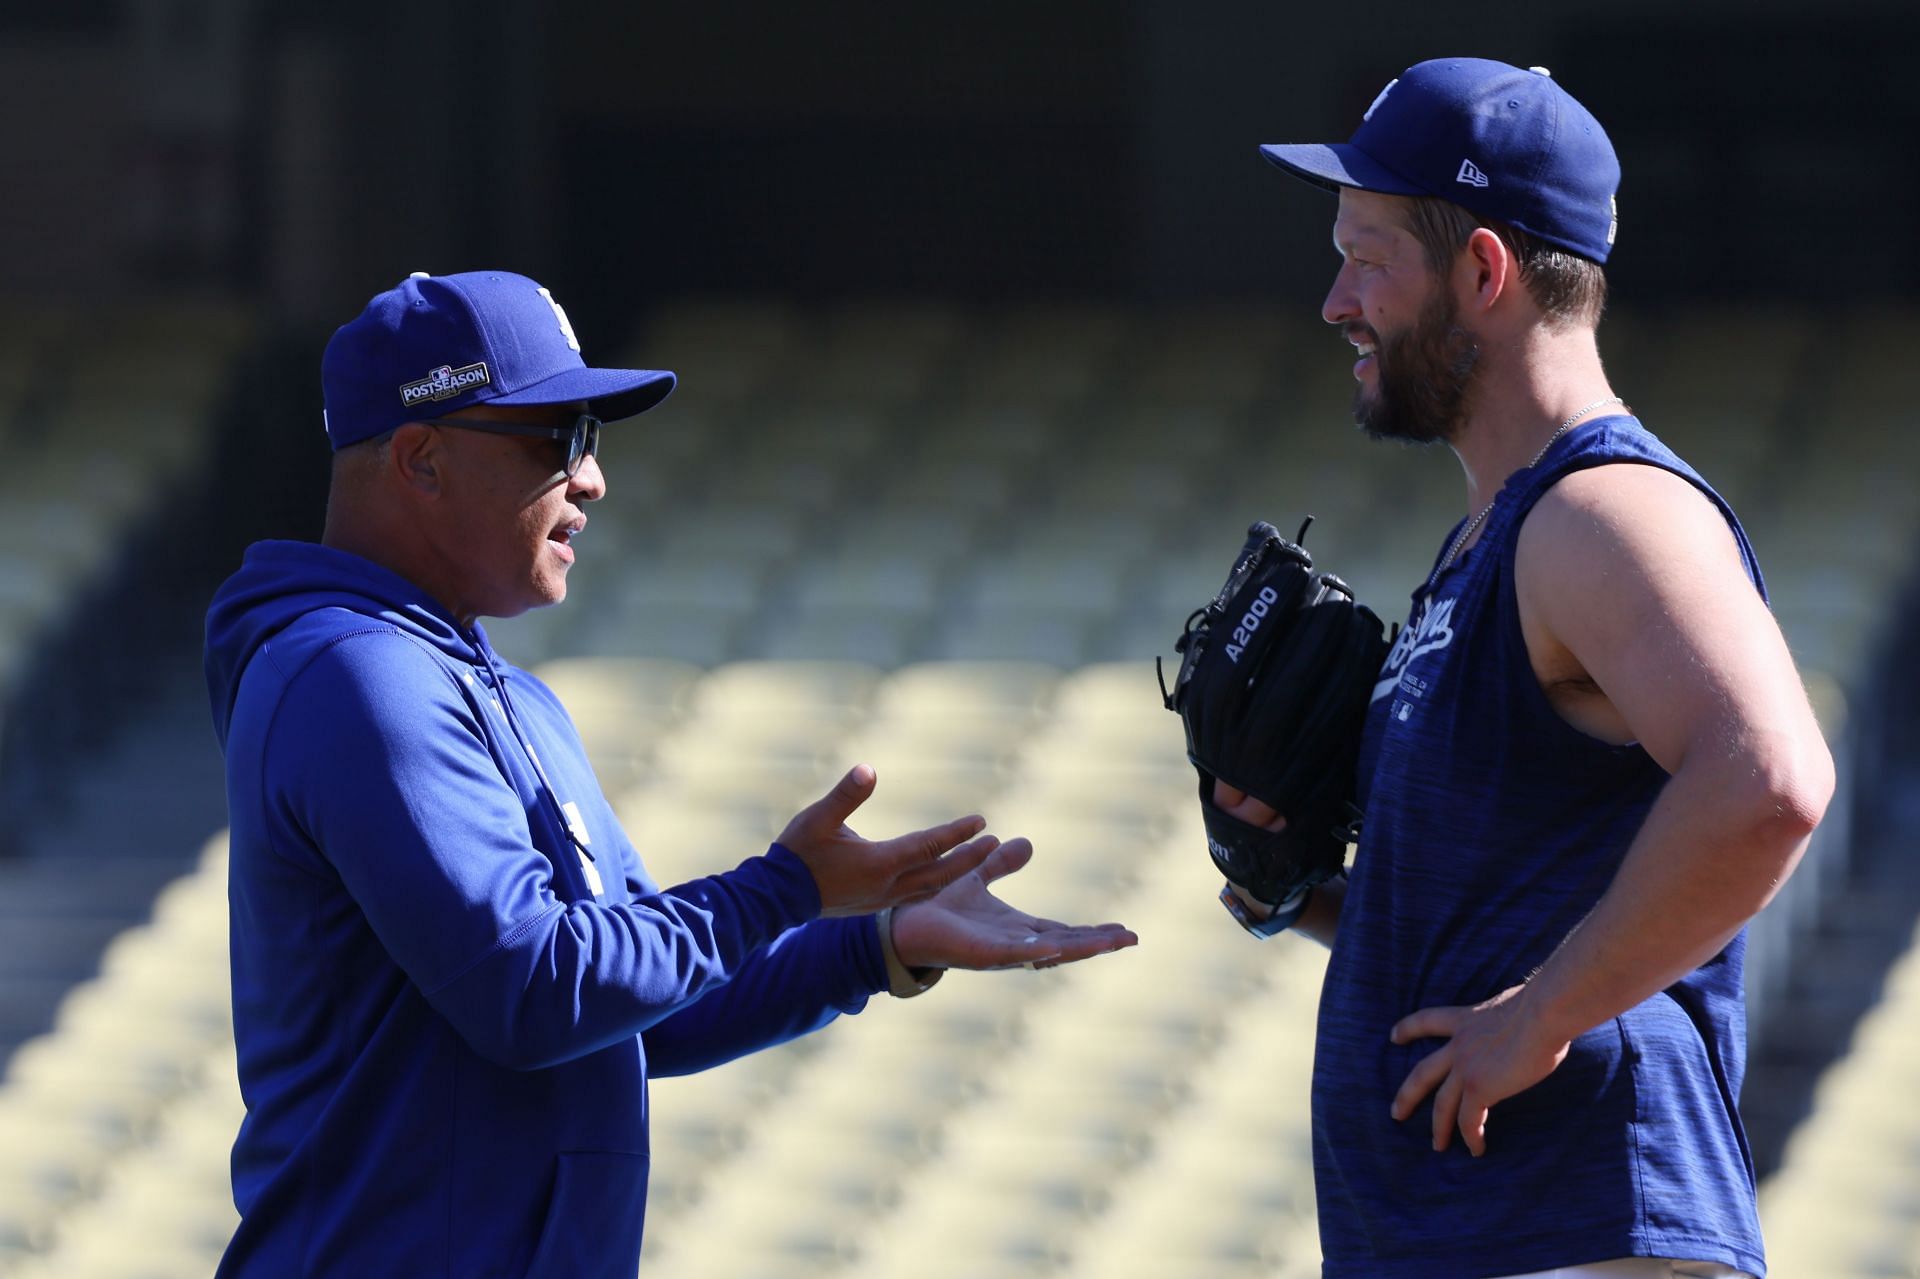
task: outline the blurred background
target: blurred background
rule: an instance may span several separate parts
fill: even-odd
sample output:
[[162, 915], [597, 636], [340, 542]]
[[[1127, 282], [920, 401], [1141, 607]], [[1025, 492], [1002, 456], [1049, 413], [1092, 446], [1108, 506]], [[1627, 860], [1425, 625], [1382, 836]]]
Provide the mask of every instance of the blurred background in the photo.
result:
[[1920, 89], [1910, 67], [1920, 15], [1901, 2], [1441, 6], [1391, 0], [1356, 10], [1234, 3], [835, 5], [73, 0], [0, 9], [0, 1275], [144, 1279], [209, 1274], [234, 1223], [224, 1164], [240, 1113], [226, 1003], [224, 795], [198, 664], [205, 602], [255, 538], [318, 536], [327, 468], [316, 371], [329, 332], [408, 272], [504, 267], [540, 278], [568, 308], [591, 363], [676, 368], [682, 387], [663, 409], [606, 437], [610, 498], [594, 513], [566, 605], [489, 628], [501, 649], [560, 690], [635, 841], [664, 882], [734, 864], [855, 759], [880, 769], [871, 831], [979, 808], [1041, 849], [1006, 895], [1041, 914], [1126, 920], [1142, 947], [1065, 973], [972, 975], [707, 1076], [658, 1084], [648, 1270], [685, 1276], [1317, 1275], [1305, 1100], [1321, 951], [1293, 938], [1254, 944], [1214, 904], [1177, 723], [1161, 709], [1152, 663], [1218, 582], [1250, 519], [1319, 517], [1307, 544], [1393, 618], [1462, 509], [1449, 455], [1368, 444], [1351, 428], [1349, 354], [1317, 312], [1333, 270], [1331, 200], [1262, 163], [1258, 142], [1343, 139], [1381, 86], [1414, 60], [1464, 53], [1547, 67], [1607, 125], [1625, 168], [1603, 348], [1616, 389], [1740, 508], [1841, 767], [1840, 792], [1803, 868], [1751, 930], [1752, 1057], [1744, 1102], [1776, 1276], [1920, 1275], [1920, 989], [1916, 695], [1893, 645], [1914, 616], [1920, 447], [1909, 383], [1920, 326]]

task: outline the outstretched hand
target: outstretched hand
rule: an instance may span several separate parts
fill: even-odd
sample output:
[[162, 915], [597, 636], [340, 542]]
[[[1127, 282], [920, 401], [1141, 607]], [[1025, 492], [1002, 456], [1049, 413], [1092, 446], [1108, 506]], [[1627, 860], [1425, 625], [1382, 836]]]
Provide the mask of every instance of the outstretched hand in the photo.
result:
[[1566, 1057], [1571, 1043], [1541, 1029], [1528, 1015], [1520, 999], [1526, 988], [1521, 984], [1472, 1007], [1433, 1007], [1413, 1013], [1393, 1026], [1391, 1040], [1402, 1045], [1424, 1038], [1446, 1038], [1448, 1042], [1416, 1065], [1392, 1101], [1391, 1113], [1396, 1122], [1409, 1119], [1427, 1093], [1433, 1093], [1432, 1134], [1434, 1151], [1445, 1151], [1456, 1129], [1475, 1158], [1486, 1151], [1486, 1126], [1491, 1106], [1546, 1079]]
[[[894, 951], [909, 968], [993, 969], [1018, 966], [1049, 967], [1083, 959], [1136, 944], [1137, 936], [1121, 924], [1071, 925], [1026, 914], [995, 897], [988, 885], [1026, 865], [1033, 855], [1032, 845], [1023, 838], [992, 846], [984, 862], [930, 898], [896, 910], [892, 919]], [[993, 841], [990, 835], [977, 842]]]
[[935, 894], [981, 865], [999, 844], [990, 837], [976, 839], [986, 824], [977, 814], [882, 841], [865, 840], [845, 824], [854, 811], [873, 794], [877, 781], [874, 771], [865, 764], [855, 766], [822, 798], [795, 815], [777, 841], [801, 859], [815, 878], [824, 917], [866, 914]]

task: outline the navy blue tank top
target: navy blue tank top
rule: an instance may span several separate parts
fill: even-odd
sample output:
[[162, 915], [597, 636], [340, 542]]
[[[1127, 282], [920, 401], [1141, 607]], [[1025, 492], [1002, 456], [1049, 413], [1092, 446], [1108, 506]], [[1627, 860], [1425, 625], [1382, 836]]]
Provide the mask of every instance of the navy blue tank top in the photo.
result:
[[1473, 1160], [1457, 1137], [1443, 1154], [1431, 1150], [1431, 1101], [1405, 1123], [1392, 1120], [1388, 1104], [1412, 1068], [1444, 1041], [1392, 1045], [1388, 1031], [1399, 1018], [1424, 1007], [1475, 1004], [1522, 981], [1543, 962], [1604, 893], [1668, 775], [1638, 745], [1612, 746], [1575, 729], [1556, 713], [1531, 670], [1513, 585], [1515, 550], [1524, 516], [1553, 483], [1576, 469], [1624, 461], [1659, 466], [1691, 481], [1723, 510], [1757, 588], [1764, 591], [1756, 560], [1731, 508], [1689, 467], [1630, 416], [1587, 422], [1556, 442], [1536, 466], [1516, 472], [1496, 497], [1477, 545], [1413, 596], [1410, 620], [1392, 648], [1371, 701], [1361, 757], [1360, 786], [1366, 817], [1322, 991], [1313, 1082], [1314, 1156], [1326, 1276], [1480, 1279], [1633, 1255], [1722, 1262], [1759, 1276], [1764, 1270], [1751, 1159], [1737, 1109], [1745, 1052], [1741, 933], [1719, 955], [1665, 991], [1575, 1039], [1564, 1063], [1542, 1083], [1492, 1108], [1485, 1157]]

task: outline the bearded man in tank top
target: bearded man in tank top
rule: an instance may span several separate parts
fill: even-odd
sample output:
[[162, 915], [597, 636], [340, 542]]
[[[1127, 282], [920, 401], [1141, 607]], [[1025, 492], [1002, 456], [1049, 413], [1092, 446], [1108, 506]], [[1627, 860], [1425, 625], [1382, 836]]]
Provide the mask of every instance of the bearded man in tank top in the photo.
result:
[[[1731, 507], [1627, 409], [1605, 375], [1596, 342], [1617, 218], [1618, 161], [1601, 125], [1546, 72], [1476, 59], [1441, 59], [1412, 66], [1378, 96], [1349, 143], [1263, 147], [1273, 163], [1338, 195], [1333, 240], [1341, 261], [1322, 313], [1358, 350], [1356, 420], [1373, 437], [1446, 443], [1465, 470], [1465, 515], [1440, 546], [1373, 692], [1358, 778], [1366, 825], [1350, 871], [1282, 913], [1238, 890], [1241, 922], [1263, 936], [1289, 927], [1332, 947], [1318, 1019], [1312, 1101], [1315, 1173], [1326, 1276], [1491, 1279], [1513, 1276], [1763, 1276], [1752, 1161], [1737, 1110], [1745, 1060], [1744, 927], [1790, 875], [1833, 791], [1833, 765], [1766, 597], [1759, 567]], [[1225, 786], [1215, 800], [1245, 819], [1277, 827], [1285, 816]]]

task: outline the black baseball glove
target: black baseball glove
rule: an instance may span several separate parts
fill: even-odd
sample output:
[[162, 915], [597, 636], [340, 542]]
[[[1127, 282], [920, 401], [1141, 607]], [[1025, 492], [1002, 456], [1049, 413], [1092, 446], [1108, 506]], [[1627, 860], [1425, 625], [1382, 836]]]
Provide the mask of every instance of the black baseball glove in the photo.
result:
[[[1346, 845], [1357, 840], [1360, 813], [1355, 804], [1357, 759], [1365, 712], [1389, 644], [1378, 616], [1355, 601], [1351, 587], [1331, 573], [1316, 573], [1303, 542], [1310, 516], [1291, 543], [1266, 521], [1256, 522], [1220, 593], [1189, 617], [1175, 648], [1184, 658], [1171, 692], [1161, 680], [1165, 705], [1183, 718], [1190, 758], [1199, 771], [1199, 793], [1211, 857], [1222, 874], [1260, 900], [1274, 905], [1342, 871]], [[1275, 833], [1246, 823], [1216, 807], [1213, 794], [1216, 778], [1268, 804], [1285, 819], [1285, 829]]]

